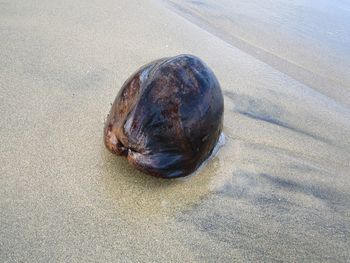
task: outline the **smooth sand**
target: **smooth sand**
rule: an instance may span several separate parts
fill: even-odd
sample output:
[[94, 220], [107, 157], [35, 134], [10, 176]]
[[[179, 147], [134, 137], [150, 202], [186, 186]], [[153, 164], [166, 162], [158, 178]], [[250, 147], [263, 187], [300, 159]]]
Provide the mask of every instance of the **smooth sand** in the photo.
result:
[[[213, 25], [223, 28], [218, 20], [201, 21], [199, 14], [218, 17], [216, 8], [211, 9], [200, 1], [191, 1], [192, 6], [166, 1], [110, 1], [13, 1], [5, 0], [0, 3], [0, 129], [1, 160], [0, 173], [0, 262], [198, 262], [267, 261], [348, 261], [350, 257], [350, 180], [350, 111], [347, 95], [349, 84], [346, 73], [349, 54], [346, 48], [341, 50], [344, 61], [338, 64], [335, 60], [314, 61], [309, 57], [298, 56], [292, 57], [313, 72], [314, 81], [301, 77], [289, 65], [273, 64], [266, 54], [260, 57], [250, 51], [261, 49], [261, 45], [236, 44], [223, 37], [236, 32], [216, 30]], [[213, 69], [220, 81], [225, 95], [225, 124], [226, 144], [215, 158], [195, 176], [186, 179], [169, 181], [150, 177], [134, 170], [124, 159], [112, 155], [103, 147], [102, 132], [105, 118], [120, 86], [135, 69], [152, 60], [181, 53], [190, 53], [199, 56]], [[282, 50], [272, 54], [287, 57], [300, 47], [282, 37], [289, 55]], [[237, 14], [231, 14], [239, 23], [247, 25]], [[318, 74], [329, 74], [326, 82]], [[344, 12], [349, 15], [350, 9], [344, 4]], [[266, 35], [262, 35], [259, 43], [265, 43]], [[276, 33], [267, 40], [279, 39]], [[305, 41], [304, 49], [313, 47]], [[330, 47], [336, 55], [339, 49]], [[322, 88], [317, 83], [327, 83]], [[304, 7], [312, 13], [312, 7]]]

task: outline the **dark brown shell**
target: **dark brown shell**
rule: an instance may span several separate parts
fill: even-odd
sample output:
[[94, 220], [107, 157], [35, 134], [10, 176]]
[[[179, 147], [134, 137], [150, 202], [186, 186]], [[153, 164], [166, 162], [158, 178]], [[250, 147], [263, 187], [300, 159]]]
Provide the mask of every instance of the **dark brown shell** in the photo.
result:
[[125, 82], [112, 105], [104, 130], [104, 141], [107, 148], [113, 153], [126, 156], [129, 162], [138, 169], [149, 174], [166, 178], [174, 178], [188, 175], [194, 171], [208, 158], [217, 142], [222, 131], [223, 113], [223, 98], [219, 83], [213, 72], [197, 57], [190, 55], [180, 55], [170, 58], [166, 58], [155, 61], [142, 67]]

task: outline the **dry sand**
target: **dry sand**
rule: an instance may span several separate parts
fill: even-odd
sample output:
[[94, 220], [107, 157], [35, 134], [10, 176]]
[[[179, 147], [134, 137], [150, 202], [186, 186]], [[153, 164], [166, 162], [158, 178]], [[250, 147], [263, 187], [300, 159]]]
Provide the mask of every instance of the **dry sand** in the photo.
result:
[[[258, 26], [260, 17], [272, 17], [254, 1], [247, 1], [255, 7], [240, 7], [236, 1], [237, 10], [263, 10], [258, 15], [254, 12], [247, 15], [213, 6], [214, 1], [141, 1], [92, 0], [88, 1], [5, 1], [0, 2], [0, 108], [2, 116], [0, 123], [0, 262], [222, 262], [245, 261], [348, 261], [350, 257], [350, 157], [349, 48], [336, 42], [324, 40], [287, 37], [289, 28], [277, 31], [276, 24], [267, 23], [265, 34]], [[150, 177], [134, 170], [124, 159], [112, 155], [103, 146], [102, 133], [104, 121], [116, 94], [126, 78], [138, 67], [154, 59], [187, 52], [199, 56], [213, 69], [220, 81], [225, 95], [225, 124], [226, 144], [215, 158], [195, 176], [186, 179], [169, 181]], [[319, 32], [309, 26], [339, 15], [325, 6], [320, 19], [317, 7], [299, 1], [300, 8], [309, 11], [305, 17], [312, 19], [289, 30]], [[245, 37], [233, 27], [223, 25], [220, 17], [231, 16], [233, 25], [246, 26]], [[299, 11], [287, 6], [280, 14], [288, 25]], [[349, 18], [350, 6], [338, 0], [337, 6]], [[329, 27], [345, 26], [348, 31], [349, 19], [345, 17]], [[268, 47], [274, 40], [283, 42], [275, 52], [268, 51]], [[311, 54], [312, 42], [320, 40], [319, 49]], [[275, 2], [264, 1], [265, 8]], [[298, 39], [297, 45], [290, 39]]]

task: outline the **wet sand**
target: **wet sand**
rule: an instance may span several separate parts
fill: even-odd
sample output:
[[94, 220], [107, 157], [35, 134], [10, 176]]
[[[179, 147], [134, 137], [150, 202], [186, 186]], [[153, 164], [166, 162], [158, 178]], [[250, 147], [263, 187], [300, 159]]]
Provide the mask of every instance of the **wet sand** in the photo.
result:
[[[278, 19], [272, 24], [267, 21], [264, 33], [258, 26], [259, 19], [271, 17], [267, 11], [248, 14], [250, 24], [241, 14], [211, 6], [215, 1], [144, 1], [143, 6], [136, 1], [5, 1], [0, 2], [0, 108], [2, 115], [0, 122], [0, 226], [0, 262], [153, 262], [318, 261], [347, 262], [350, 257], [350, 123], [348, 66], [350, 57], [348, 46], [340, 44], [348, 39], [346, 34], [348, 20], [340, 18], [350, 13], [348, 6], [339, 1], [338, 12], [328, 12], [326, 17], [337, 19], [323, 22], [336, 29], [344, 22], [344, 37], [329, 41], [318, 36], [311, 40], [287, 32], [320, 32], [308, 26], [318, 23], [317, 7], [301, 2], [298, 10], [307, 10], [311, 21], [299, 23], [292, 19], [295, 12], [279, 1], [287, 9], [279, 9], [286, 25], [293, 20], [294, 29], [282, 28], [283, 35], [277, 35]], [[172, 181], [150, 177], [136, 171], [123, 159], [110, 154], [103, 146], [103, 124], [112, 102], [123, 82], [138, 67], [154, 59], [188, 52], [201, 57], [215, 72], [224, 91], [226, 144], [214, 159], [195, 176], [185, 179]], [[223, 27], [220, 16], [231, 16], [234, 24], [248, 32], [244, 41], [232, 41], [244, 37], [231, 25]], [[283, 42], [283, 48], [273, 52], [265, 49], [276, 40]], [[261, 10], [255, 1], [247, 1], [256, 6], [249, 8], [242, 6], [239, 10]], [[255, 51], [266, 50], [258, 56]], [[319, 50], [313, 50], [317, 41]]]

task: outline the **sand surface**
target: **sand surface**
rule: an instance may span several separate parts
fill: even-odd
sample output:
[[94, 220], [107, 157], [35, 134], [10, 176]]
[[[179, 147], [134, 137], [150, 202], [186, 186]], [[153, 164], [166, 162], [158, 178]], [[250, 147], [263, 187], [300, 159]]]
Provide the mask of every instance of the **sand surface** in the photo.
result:
[[[350, 56], [349, 45], [350, 5], [344, 1], [297, 1], [294, 6], [284, 1], [162, 1], [110, 0], [68, 1], [2, 0], [0, 6], [0, 173], [0, 262], [231, 262], [236, 261], [345, 262], [350, 260], [350, 122], [349, 74]], [[194, 177], [172, 181], [153, 178], [136, 171], [123, 159], [110, 154], [103, 145], [102, 134], [104, 120], [119, 89], [128, 76], [140, 66], [152, 60], [182, 53], [189, 53], [199, 56], [214, 70], [222, 86], [225, 97], [225, 123], [226, 144], [215, 158]]]

